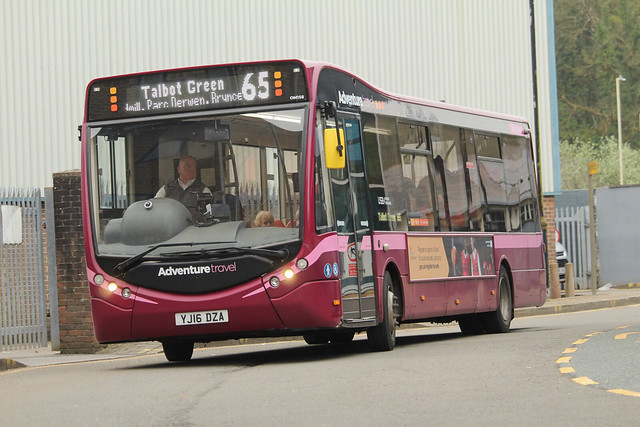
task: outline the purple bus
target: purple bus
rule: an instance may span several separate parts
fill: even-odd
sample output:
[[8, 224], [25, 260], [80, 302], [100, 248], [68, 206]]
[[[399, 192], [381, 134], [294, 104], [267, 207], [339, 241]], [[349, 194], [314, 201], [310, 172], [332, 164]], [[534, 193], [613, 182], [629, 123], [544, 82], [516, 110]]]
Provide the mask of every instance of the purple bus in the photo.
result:
[[521, 118], [475, 110], [382, 92], [349, 72], [331, 64], [294, 60], [284, 60], [174, 69], [96, 79], [88, 85], [82, 133], [82, 193], [87, 267], [95, 333], [99, 343], [160, 340], [169, 361], [186, 361], [192, 357], [194, 343], [246, 337], [300, 335], [310, 344], [345, 342], [364, 331], [374, 351], [394, 348], [397, 325], [412, 322], [458, 322], [463, 333], [508, 332], [515, 307], [543, 305], [546, 297], [546, 277], [537, 186], [529, 124]]

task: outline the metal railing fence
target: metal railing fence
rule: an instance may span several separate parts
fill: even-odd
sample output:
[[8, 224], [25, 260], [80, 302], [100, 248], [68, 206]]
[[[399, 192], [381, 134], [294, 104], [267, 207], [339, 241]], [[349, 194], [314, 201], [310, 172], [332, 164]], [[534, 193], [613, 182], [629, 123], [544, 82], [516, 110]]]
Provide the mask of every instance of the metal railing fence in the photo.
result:
[[587, 206], [571, 207], [566, 207], [556, 208], [556, 226], [560, 234], [560, 240], [567, 251], [568, 261], [574, 264], [575, 282], [576, 289], [587, 289], [589, 285], [589, 277], [591, 269], [591, 263], [589, 225], [589, 210]]
[[0, 189], [0, 351], [6, 351], [26, 348], [47, 347], [46, 293], [44, 275], [42, 209], [42, 201], [39, 189]]

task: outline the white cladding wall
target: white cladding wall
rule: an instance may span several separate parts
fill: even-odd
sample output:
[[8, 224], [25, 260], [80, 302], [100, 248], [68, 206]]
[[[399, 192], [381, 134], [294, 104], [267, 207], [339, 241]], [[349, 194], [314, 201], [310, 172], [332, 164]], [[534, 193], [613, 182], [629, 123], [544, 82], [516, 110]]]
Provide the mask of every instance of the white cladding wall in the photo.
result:
[[[0, 187], [44, 187], [52, 184], [52, 173], [81, 167], [77, 126], [82, 122], [86, 86], [95, 77], [157, 69], [264, 59], [299, 58], [332, 62], [349, 69], [375, 86], [388, 91], [526, 117], [534, 127], [529, 0], [333, 0], [315, 1], [281, 0], [1, 0], [0, 5], [0, 84], [3, 105], [0, 114]], [[547, 43], [547, 0], [536, 0], [536, 11], [543, 178], [545, 194], [559, 190], [559, 180], [554, 184], [554, 169], [560, 169], [554, 152]]]

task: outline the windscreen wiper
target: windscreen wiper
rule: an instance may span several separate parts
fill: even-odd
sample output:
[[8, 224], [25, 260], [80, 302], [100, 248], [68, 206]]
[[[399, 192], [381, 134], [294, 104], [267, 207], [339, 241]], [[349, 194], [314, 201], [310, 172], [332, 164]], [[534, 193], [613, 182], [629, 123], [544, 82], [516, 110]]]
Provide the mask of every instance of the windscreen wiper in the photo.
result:
[[114, 274], [119, 275], [123, 274], [140, 264], [145, 256], [159, 248], [164, 247], [191, 246], [200, 245], [237, 243], [237, 241], [217, 241], [215, 242], [194, 242], [172, 243], [163, 243], [152, 246], [148, 249], [136, 255], [135, 255], [116, 265], [113, 270]]
[[166, 257], [194, 257], [198, 256], [215, 257], [223, 257], [241, 255], [255, 255], [277, 260], [283, 260], [290, 252], [285, 248], [278, 250], [261, 248], [239, 247], [228, 247], [230, 248], [212, 249], [201, 249], [186, 251], [164, 253], [159, 256]]

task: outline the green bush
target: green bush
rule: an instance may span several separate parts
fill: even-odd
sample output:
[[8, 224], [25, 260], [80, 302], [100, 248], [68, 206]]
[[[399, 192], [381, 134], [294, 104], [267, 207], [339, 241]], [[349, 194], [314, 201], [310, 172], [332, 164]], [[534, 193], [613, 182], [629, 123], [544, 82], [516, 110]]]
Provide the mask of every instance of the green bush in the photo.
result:
[[[598, 161], [598, 174], [593, 177], [593, 188], [620, 186], [619, 167], [619, 155], [617, 139], [613, 137], [606, 137], [595, 141], [585, 141], [578, 139], [571, 141], [560, 141], [561, 173], [563, 190], [578, 189], [586, 189], [588, 185], [587, 179], [588, 175], [587, 162], [593, 160]], [[628, 144], [624, 143], [623, 148], [624, 185], [635, 185], [640, 184], [640, 151], [632, 149]]]

